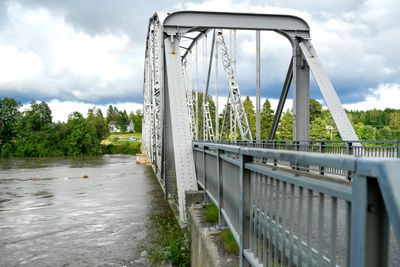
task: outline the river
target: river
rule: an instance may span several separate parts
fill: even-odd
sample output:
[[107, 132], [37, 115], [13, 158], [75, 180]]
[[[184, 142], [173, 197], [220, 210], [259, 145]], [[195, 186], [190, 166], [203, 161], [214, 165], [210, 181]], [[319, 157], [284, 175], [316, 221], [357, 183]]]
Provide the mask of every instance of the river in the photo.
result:
[[[139, 266], [137, 259], [141, 253], [141, 246], [146, 240], [145, 226], [154, 196], [160, 193], [160, 189], [150, 167], [136, 164], [134, 156], [107, 155], [97, 157], [73, 158], [0, 159], [0, 266]], [[82, 176], [88, 176], [83, 180]]]

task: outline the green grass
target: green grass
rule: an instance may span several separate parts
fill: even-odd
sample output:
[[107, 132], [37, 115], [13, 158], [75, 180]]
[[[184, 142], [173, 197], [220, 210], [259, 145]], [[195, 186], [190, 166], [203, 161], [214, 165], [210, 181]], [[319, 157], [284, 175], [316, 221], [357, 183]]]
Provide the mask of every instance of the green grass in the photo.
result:
[[[152, 209], [148, 223], [146, 225], [147, 238], [148, 244], [144, 245], [144, 249], [148, 252], [148, 259], [151, 266], [162, 266], [170, 261], [173, 266], [182, 267], [186, 267], [190, 266], [190, 234], [187, 228], [181, 229], [179, 224], [174, 215], [167, 202], [162, 199], [163, 202], [157, 201], [160, 205]], [[161, 199], [163, 196], [159, 195]]]
[[[101, 143], [101, 147], [104, 154], [135, 154], [140, 153], [141, 147], [141, 133], [112, 133], [105, 139]], [[134, 138], [137, 140], [129, 140], [129, 138]]]
[[205, 211], [204, 213], [205, 219], [207, 222], [214, 223], [218, 222], [218, 209], [214, 204], [210, 204], [206, 206], [205, 207]]
[[229, 229], [224, 229], [221, 233], [220, 235], [222, 240], [224, 244], [225, 250], [230, 253], [238, 254], [239, 252], [239, 248], [233, 235]]

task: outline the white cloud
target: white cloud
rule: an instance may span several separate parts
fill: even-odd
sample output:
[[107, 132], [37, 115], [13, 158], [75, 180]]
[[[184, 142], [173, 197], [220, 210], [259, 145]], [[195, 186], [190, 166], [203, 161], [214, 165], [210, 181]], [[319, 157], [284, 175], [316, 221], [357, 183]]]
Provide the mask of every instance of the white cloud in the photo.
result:
[[0, 86], [12, 86], [25, 84], [36, 77], [36, 76], [41, 74], [44, 68], [42, 60], [38, 56], [38, 55], [30, 51], [26, 51], [28, 52], [17, 50], [19, 49], [15, 47], [10, 45], [0, 45]]
[[127, 35], [123, 33], [108, 33], [92, 35], [79, 31], [65, 22], [64, 18], [51, 13], [45, 9], [27, 9], [18, 4], [12, 3], [8, 6], [7, 15], [8, 22], [0, 33], [0, 69], [2, 78], [0, 78], [0, 92], [11, 93], [18, 93], [40, 99], [57, 98], [64, 100], [95, 102], [110, 99], [126, 98], [133, 94], [133, 87], [136, 94], [141, 93], [142, 70], [137, 71], [138, 62], [142, 61], [143, 50], [137, 51]]
[[[109, 105], [111, 105], [121, 111], [126, 110], [129, 115], [130, 111], [135, 112], [139, 109], [142, 110], [142, 104], [125, 102], [126, 103], [112, 103], [104, 105], [98, 105], [90, 103], [85, 102], [67, 101], [62, 101], [55, 99], [52, 100], [47, 103], [52, 111], [53, 119], [54, 122], [60, 121], [65, 123], [68, 119], [68, 115], [76, 111], [82, 113], [86, 117], [88, 110], [93, 108], [94, 106], [102, 110], [103, 116], [106, 116], [107, 109]], [[27, 104], [22, 107], [22, 109], [26, 109], [29, 105]]]
[[400, 109], [400, 84], [380, 84], [377, 88], [373, 88], [369, 89], [369, 93], [365, 98], [365, 100], [357, 103], [345, 104], [344, 107], [349, 110], [361, 110], [380, 109], [391, 108], [396, 109]]
[[[255, 4], [249, 1], [219, 0], [209, 0], [199, 3], [188, 3], [183, 6], [188, 10], [228, 11], [277, 14], [289, 14], [298, 16], [306, 20], [310, 24], [312, 41], [320, 58], [340, 97], [347, 102], [365, 96], [366, 88], [378, 86], [378, 82], [395, 83], [400, 83], [400, 55], [397, 51], [400, 44], [400, 39], [394, 37], [400, 35], [400, 30], [397, 20], [397, 15], [400, 10], [400, 2], [395, 0], [341, 1], [300, 1], [294, 5], [288, 1], [273, 1]], [[262, 80], [264, 87], [273, 85], [283, 81], [288, 60], [291, 54], [290, 46], [285, 38], [264, 34], [261, 41], [262, 67], [265, 71]], [[238, 77], [241, 87], [246, 94], [255, 94], [247, 88], [254, 88], [254, 75], [248, 75], [255, 70], [255, 39], [253, 34], [238, 35], [238, 47], [240, 51], [238, 61]]]

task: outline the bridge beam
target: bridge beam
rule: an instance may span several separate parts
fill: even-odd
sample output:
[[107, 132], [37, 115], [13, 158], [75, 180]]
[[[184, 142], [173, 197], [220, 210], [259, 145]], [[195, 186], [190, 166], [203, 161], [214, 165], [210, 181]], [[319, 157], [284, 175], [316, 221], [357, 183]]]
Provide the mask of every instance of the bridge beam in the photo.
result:
[[164, 40], [165, 57], [167, 80], [164, 88], [167, 92], [167, 99], [169, 110], [164, 111], [169, 113], [170, 119], [166, 123], [170, 123], [169, 128], [172, 135], [172, 151], [166, 151], [166, 155], [174, 157], [175, 166], [169, 166], [175, 168], [180, 220], [185, 222], [185, 192], [189, 190], [197, 190], [197, 186], [192, 146], [192, 135], [190, 131], [190, 122], [188, 116], [185, 94], [184, 79], [182, 69], [181, 58], [179, 52], [179, 40], [176, 35]]
[[300, 47], [298, 43], [299, 42], [295, 42], [293, 48], [293, 79], [295, 87], [294, 89], [293, 110], [293, 140], [309, 140], [310, 122], [310, 110], [309, 106], [310, 86], [310, 72], [309, 67], [303, 55]]

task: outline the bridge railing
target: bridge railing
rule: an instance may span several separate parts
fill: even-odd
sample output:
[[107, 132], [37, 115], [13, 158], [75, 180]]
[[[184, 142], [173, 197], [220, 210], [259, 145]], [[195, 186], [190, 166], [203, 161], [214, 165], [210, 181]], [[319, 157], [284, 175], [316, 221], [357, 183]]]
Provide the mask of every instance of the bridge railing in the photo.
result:
[[273, 140], [269, 141], [267, 140], [258, 142], [254, 141], [228, 141], [230, 140], [209, 141], [202, 140], [199, 142], [209, 142], [222, 144], [242, 146], [264, 148], [282, 150], [313, 152], [328, 154], [342, 154], [367, 157], [377, 157], [400, 158], [400, 140], [356, 140], [352, 141], [332, 140]]
[[[334, 266], [386, 266], [388, 262], [389, 248], [399, 246], [390, 233], [390, 224], [396, 240], [400, 240], [400, 167], [400, 159], [380, 159], [364, 158], [345, 155], [334, 155], [296, 151], [281, 151], [259, 148], [195, 142], [193, 146], [198, 183], [212, 202], [218, 207], [221, 225], [226, 224], [232, 232], [239, 246], [241, 263], [249, 263], [253, 266], [303, 265]], [[320, 168], [330, 168], [352, 173], [353, 182], [313, 174], [306, 170], [287, 168], [282, 168], [280, 164], [272, 165], [266, 162], [287, 162], [291, 165], [304, 166], [316, 166]]]

